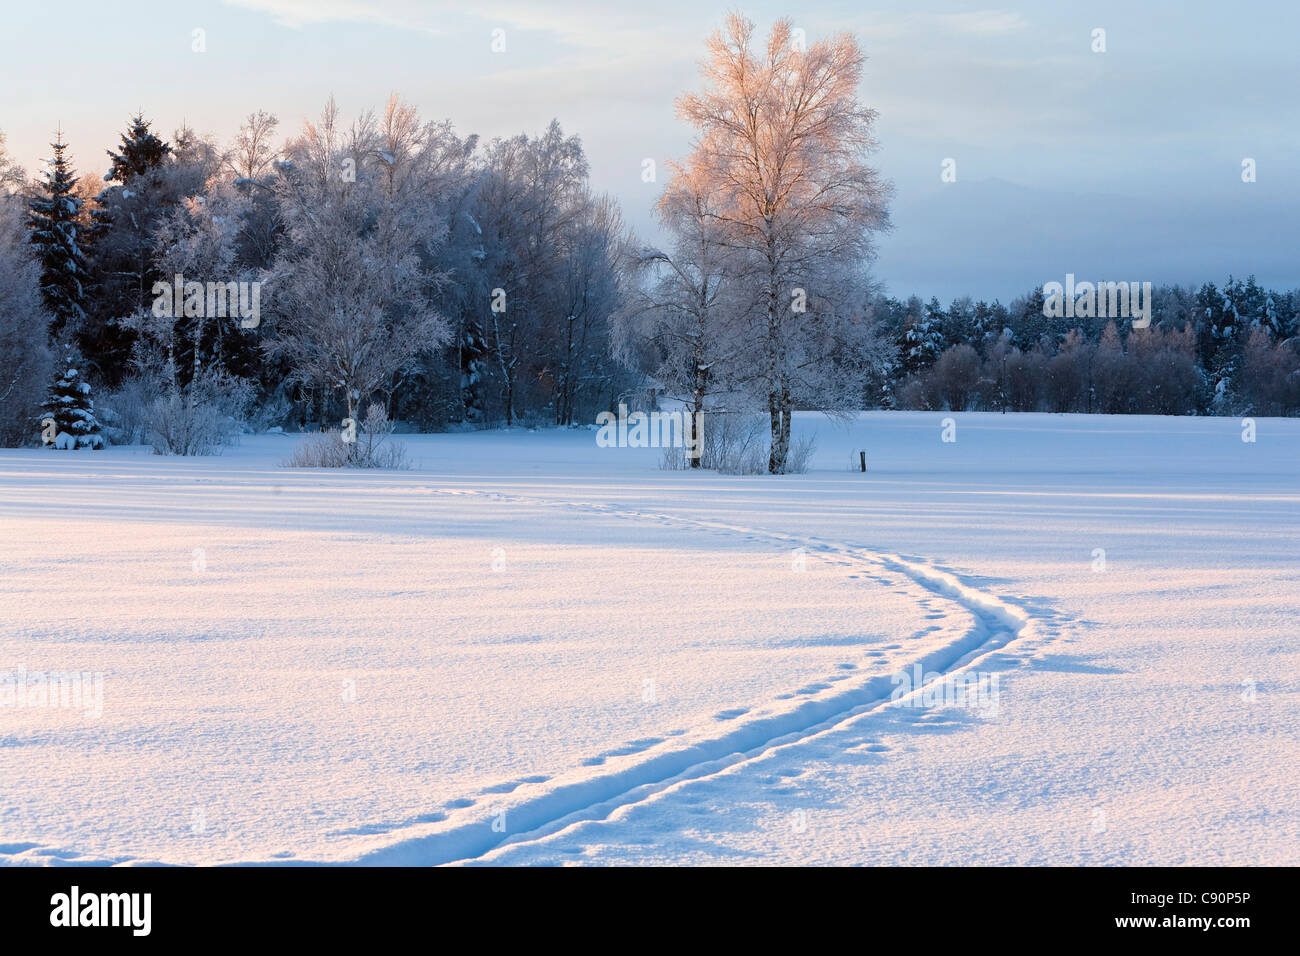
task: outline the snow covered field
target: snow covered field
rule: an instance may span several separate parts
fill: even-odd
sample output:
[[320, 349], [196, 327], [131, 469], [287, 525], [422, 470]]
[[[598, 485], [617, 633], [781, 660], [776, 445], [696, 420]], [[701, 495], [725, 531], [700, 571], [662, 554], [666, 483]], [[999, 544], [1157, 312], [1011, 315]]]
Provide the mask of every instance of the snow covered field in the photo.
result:
[[[870, 413], [848, 427], [801, 415], [795, 431], [817, 431], [818, 450], [809, 474], [772, 478], [659, 471], [657, 450], [597, 449], [592, 431], [499, 432], [408, 437], [413, 471], [348, 474], [280, 468], [296, 439], [262, 435], [215, 459], [167, 459], [130, 447], [91, 452], [0, 450], [0, 861], [23, 864], [160, 862], [563, 863], [959, 863], [1300, 864], [1300, 420], [1259, 419], [1253, 444], [1235, 419], [955, 414], [956, 441], [941, 441], [943, 413]], [[56, 708], [15, 694], [17, 672], [102, 674], [102, 698]], [[912, 667], [996, 683], [995, 707], [918, 693], [890, 700]], [[849, 470], [865, 446], [869, 473]]]

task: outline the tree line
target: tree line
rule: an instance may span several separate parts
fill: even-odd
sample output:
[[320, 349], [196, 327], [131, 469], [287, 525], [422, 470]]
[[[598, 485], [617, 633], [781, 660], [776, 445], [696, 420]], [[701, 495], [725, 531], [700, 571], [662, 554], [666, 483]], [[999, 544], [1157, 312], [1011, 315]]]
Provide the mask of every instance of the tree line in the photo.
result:
[[1149, 328], [1099, 315], [1071, 319], [1045, 317], [1043, 291], [1035, 289], [1006, 305], [960, 298], [945, 308], [936, 300], [878, 298], [871, 309], [897, 348], [897, 356], [877, 381], [874, 404], [896, 408], [1127, 414], [1194, 414], [1293, 416], [1300, 412], [1300, 292], [1263, 289], [1254, 278], [1229, 278], [1221, 287], [1207, 281], [1198, 288], [1173, 285], [1154, 286]]
[[[17, 275], [5, 372], [17, 399], [39, 397], [52, 353], [71, 355], [102, 393], [100, 405], [120, 430], [137, 439], [169, 399], [183, 412], [208, 408], [262, 427], [336, 424], [373, 399], [416, 427], [582, 421], [628, 387], [632, 373], [611, 359], [608, 322], [617, 298], [623, 225], [615, 202], [591, 191], [581, 143], [554, 122], [540, 136], [521, 135], [484, 144], [444, 123], [427, 122], [395, 95], [384, 109], [344, 122], [333, 103], [280, 148], [275, 145], [276, 118], [260, 111], [251, 115], [226, 150], [186, 128], [165, 142], [142, 116], [132, 118], [98, 193], [77, 177], [61, 141], [41, 182], [27, 183], [11, 171], [0, 250]], [[191, 284], [255, 288], [259, 312], [255, 323], [224, 308], [216, 316]], [[8, 408], [2, 432], [9, 442], [29, 439], [33, 417]]]
[[847, 413], [863, 407], [1182, 414], [1300, 414], [1299, 292], [1264, 291], [1253, 280], [1154, 290], [1152, 327], [1045, 317], [1041, 291], [1002, 304], [884, 296], [870, 274], [876, 236], [889, 226], [890, 187], [870, 164], [876, 115], [857, 100], [864, 54], [851, 34], [809, 43], [784, 19], [760, 40], [751, 21], [733, 14], [708, 42], [700, 90], [678, 98], [677, 113], [696, 132], [691, 152], [674, 164], [655, 210], [665, 241], [652, 247], [630, 233], [613, 198], [593, 192], [582, 142], [554, 120], [543, 132], [480, 141], [392, 96], [383, 108], [346, 120], [330, 99], [320, 116], [283, 138], [276, 117], [257, 110], [225, 146], [184, 127], [165, 140], [144, 116], [131, 117], [100, 184], [78, 176], [60, 133], [43, 175], [34, 180], [7, 159], [0, 136], [0, 444], [148, 442], [163, 453], [211, 450], [241, 430], [314, 430], [370, 418], [371, 406], [419, 431], [521, 424], [584, 425], [621, 403], [679, 402], [690, 412], [762, 416], [768, 472], [787, 470], [794, 409]]

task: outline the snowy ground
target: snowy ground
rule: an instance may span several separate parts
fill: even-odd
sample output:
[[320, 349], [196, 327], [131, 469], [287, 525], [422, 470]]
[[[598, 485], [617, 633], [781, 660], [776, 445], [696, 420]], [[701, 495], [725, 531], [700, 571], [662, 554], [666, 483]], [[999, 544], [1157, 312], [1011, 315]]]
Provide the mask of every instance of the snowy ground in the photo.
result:
[[[941, 442], [943, 414], [866, 414], [847, 429], [810, 414], [796, 428], [819, 433], [814, 469], [804, 476], [735, 478], [658, 470], [656, 451], [596, 448], [593, 431], [505, 432], [407, 438], [417, 469], [364, 475], [279, 468], [295, 439], [260, 436], [216, 459], [162, 459], [136, 448], [96, 452], [0, 451], [0, 671], [102, 673], [102, 709], [6, 705], [0, 693], [0, 862], [727, 863], [1300, 863], [1300, 422], [1260, 419], [1251, 444], [1236, 420], [956, 414], [956, 442]], [[891, 697], [915, 662], [926, 672], [999, 680], [996, 708]], [[858, 447], [868, 448], [869, 474], [848, 470]]]

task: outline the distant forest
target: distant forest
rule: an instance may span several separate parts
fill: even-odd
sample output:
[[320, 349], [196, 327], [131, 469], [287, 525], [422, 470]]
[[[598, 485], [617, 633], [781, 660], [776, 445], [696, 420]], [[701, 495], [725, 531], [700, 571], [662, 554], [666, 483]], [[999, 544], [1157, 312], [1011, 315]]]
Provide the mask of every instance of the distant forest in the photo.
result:
[[870, 404], [909, 409], [990, 410], [1134, 414], [1295, 416], [1300, 411], [1300, 292], [1262, 289], [1253, 278], [1229, 278], [1221, 288], [1211, 282], [1195, 287], [1163, 286], [1153, 287], [1150, 328], [1133, 328], [1129, 319], [1045, 317], [1042, 291], [1036, 289], [1006, 305], [962, 298], [945, 308], [936, 300], [874, 298], [870, 309], [898, 350], [897, 359], [876, 385]]

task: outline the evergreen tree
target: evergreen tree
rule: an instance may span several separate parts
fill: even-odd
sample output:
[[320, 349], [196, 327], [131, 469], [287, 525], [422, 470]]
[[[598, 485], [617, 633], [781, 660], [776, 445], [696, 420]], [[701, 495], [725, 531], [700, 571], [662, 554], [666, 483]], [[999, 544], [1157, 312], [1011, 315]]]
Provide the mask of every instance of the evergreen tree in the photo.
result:
[[923, 307], [919, 307], [919, 301], [914, 298], [909, 303], [909, 321], [903, 334], [902, 349], [904, 373], [910, 374], [924, 370], [932, 366], [945, 349], [945, 340], [943, 328], [945, 314], [936, 297]]
[[155, 266], [156, 232], [162, 218], [178, 202], [185, 186], [169, 176], [173, 158], [173, 148], [153, 134], [144, 118], [135, 116], [123, 137], [120, 152], [109, 152], [111, 167], [104, 180], [109, 184], [97, 195], [92, 216], [90, 259], [97, 282], [90, 296], [89, 320], [78, 341], [89, 363], [107, 384], [116, 384], [125, 371], [134, 337], [120, 320], [151, 308], [153, 283], [161, 277]]
[[948, 347], [948, 338], [949, 316], [939, 302], [937, 297], [932, 297], [925, 307], [925, 319], [930, 331], [930, 341], [940, 354]]
[[1005, 306], [996, 300], [991, 304], [981, 300], [975, 306], [971, 321], [969, 342], [977, 348], [982, 354], [986, 354], [991, 346], [1001, 337], [1008, 324], [1008, 318]]
[[1215, 352], [1219, 347], [1225, 331], [1231, 324], [1228, 304], [1213, 282], [1207, 282], [1202, 285], [1195, 298], [1199, 353], [1202, 364], [1208, 368]]
[[172, 147], [154, 134], [150, 129], [151, 123], [138, 114], [131, 119], [129, 129], [121, 138], [121, 152], [107, 151], [111, 161], [109, 172], [105, 176], [105, 181], [126, 184], [134, 177], [143, 175], [160, 166], [172, 152]]
[[1267, 296], [1265, 292], [1257, 283], [1253, 274], [1245, 282], [1231, 279], [1224, 291], [1231, 305], [1232, 313], [1235, 317], [1234, 328], [1231, 333], [1233, 337], [1243, 337], [1249, 328], [1262, 323], [1265, 317]]
[[83, 202], [73, 193], [78, 181], [65, 154], [66, 146], [59, 131], [52, 146], [54, 153], [37, 194], [29, 203], [30, 243], [36, 252], [41, 270], [41, 291], [45, 305], [51, 316], [50, 330], [52, 338], [58, 339], [66, 329], [78, 331], [85, 317], [83, 278], [86, 274], [86, 261], [77, 238], [77, 218]]
[[96, 207], [92, 213], [96, 241], [107, 234], [114, 225], [116, 206], [121, 205], [121, 200], [131, 198], [132, 192], [123, 188], [138, 178], [148, 176], [163, 166], [172, 151], [172, 147], [150, 131], [150, 123], [137, 114], [130, 122], [127, 132], [121, 135], [121, 152], [107, 151], [111, 166], [103, 181], [110, 183], [96, 198]]
[[1025, 349], [1029, 349], [1039, 342], [1044, 335], [1063, 334], [1068, 330], [1065, 326], [1065, 320], [1060, 320], [1061, 328], [1053, 329], [1053, 320], [1044, 315], [1044, 295], [1041, 287], [1035, 287], [1022, 297], [1013, 300], [1009, 309], [1008, 321], [1014, 333], [1016, 344]]
[[973, 341], [975, 320], [975, 305], [970, 296], [964, 296], [953, 300], [947, 311], [947, 319], [943, 327], [946, 345], [970, 344], [978, 349], [979, 341]]
[[99, 448], [104, 444], [100, 431], [100, 425], [95, 416], [91, 388], [79, 375], [75, 353], [69, 345], [66, 351], [60, 375], [51, 388], [41, 414], [42, 438], [47, 445], [61, 449], [75, 449], [80, 447]]
[[[1213, 393], [1210, 408], [1216, 414], [1230, 414], [1239, 395], [1237, 377], [1245, 337], [1242, 331], [1250, 326], [1252, 315], [1263, 312], [1263, 294], [1252, 277], [1245, 283], [1230, 276], [1222, 294], [1218, 294], [1212, 283], [1207, 284], [1209, 292], [1205, 311], [1208, 342], [1202, 342], [1203, 348], [1208, 346], [1208, 356], [1204, 364]], [[1219, 309], [1213, 308], [1217, 301]]]

